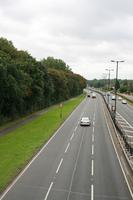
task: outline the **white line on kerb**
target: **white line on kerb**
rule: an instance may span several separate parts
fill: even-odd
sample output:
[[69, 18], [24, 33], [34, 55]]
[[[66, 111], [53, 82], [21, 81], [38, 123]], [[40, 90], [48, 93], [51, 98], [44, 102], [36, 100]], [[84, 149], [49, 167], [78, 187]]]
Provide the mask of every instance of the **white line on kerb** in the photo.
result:
[[53, 183], [52, 181], [48, 190], [44, 200], [47, 200], [48, 196], [53, 185]]
[[73, 139], [74, 135], [74, 133], [73, 133], [70, 139], [71, 141]]
[[91, 200], [94, 200], [94, 185], [91, 185]]
[[58, 173], [60, 168], [63, 161], [63, 157], [60, 162], [56, 171], [56, 175]]
[[67, 152], [70, 145], [70, 144], [69, 142], [66, 148], [65, 153]]
[[94, 160], [92, 160], [91, 165], [91, 174], [93, 177], [94, 173]]
[[94, 145], [92, 143], [92, 155], [94, 155]]

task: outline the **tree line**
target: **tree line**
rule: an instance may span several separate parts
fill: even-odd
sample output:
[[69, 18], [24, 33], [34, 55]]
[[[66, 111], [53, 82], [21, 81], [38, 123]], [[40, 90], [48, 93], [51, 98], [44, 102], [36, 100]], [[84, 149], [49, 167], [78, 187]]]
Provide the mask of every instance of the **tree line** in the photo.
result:
[[92, 80], [88, 80], [88, 84], [90, 87], [101, 88], [105, 89], [106, 90], [111, 90], [116, 87], [119, 91], [121, 93], [133, 93], [133, 80], [126, 80], [128, 79], [123, 80], [119, 79], [116, 83], [115, 79], [107, 80], [109, 79], [94, 79]]
[[80, 75], [73, 73], [71, 69], [64, 61], [60, 59], [56, 59], [52, 57], [45, 58], [40, 61], [38, 61], [34, 58], [26, 51], [18, 50], [14, 46], [12, 42], [4, 38], [0, 38], [0, 123], [20, 116], [26, 114], [42, 109], [54, 104], [68, 99], [77, 95], [81, 94], [83, 90], [86, 86], [86, 82], [85, 78]]

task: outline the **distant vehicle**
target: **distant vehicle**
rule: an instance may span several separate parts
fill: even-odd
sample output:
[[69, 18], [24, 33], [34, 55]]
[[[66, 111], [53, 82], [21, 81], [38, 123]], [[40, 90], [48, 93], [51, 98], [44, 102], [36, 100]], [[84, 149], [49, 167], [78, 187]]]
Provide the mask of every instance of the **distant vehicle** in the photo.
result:
[[90, 97], [90, 93], [89, 94], [88, 92], [87, 97]]
[[118, 97], [118, 100], [122, 100], [122, 97]]
[[96, 94], [94, 92], [92, 95], [92, 98], [96, 98]]
[[126, 100], [122, 100], [122, 104], [127, 104], [127, 101]]
[[91, 123], [89, 118], [87, 117], [82, 117], [80, 123], [81, 126], [90, 126]]
[[107, 96], [110, 96], [110, 92], [109, 93], [108, 91]]
[[112, 97], [112, 100], [115, 100], [116, 98], [114, 94]]

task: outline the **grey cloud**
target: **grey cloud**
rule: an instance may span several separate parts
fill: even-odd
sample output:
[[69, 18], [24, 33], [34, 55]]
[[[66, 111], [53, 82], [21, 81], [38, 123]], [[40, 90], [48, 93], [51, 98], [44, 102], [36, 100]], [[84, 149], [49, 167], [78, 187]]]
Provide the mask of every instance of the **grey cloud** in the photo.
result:
[[13, 0], [15, 1], [5, 0], [0, 2], [0, 18], [1, 24], [0, 35], [9, 39], [20, 49], [28, 50], [33, 56], [39, 59], [49, 56], [54, 56], [65, 60], [75, 71], [84, 75], [88, 78], [100, 77], [104, 71], [104, 69], [107, 65], [111, 65], [110, 59], [125, 59], [126, 61], [120, 71], [120, 76], [124, 78], [123, 74], [129, 78], [133, 78], [133, 72], [132, 68], [133, 62], [132, 54], [133, 50], [133, 28], [132, 24], [133, 20], [133, 2], [130, 0], [76, 0], [69, 0], [65, 1], [61, 0]]

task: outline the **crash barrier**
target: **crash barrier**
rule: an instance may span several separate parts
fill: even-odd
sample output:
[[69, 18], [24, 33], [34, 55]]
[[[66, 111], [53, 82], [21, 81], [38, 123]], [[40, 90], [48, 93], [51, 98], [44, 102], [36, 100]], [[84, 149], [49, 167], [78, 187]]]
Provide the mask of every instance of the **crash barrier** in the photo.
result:
[[133, 135], [131, 136], [127, 135], [127, 134], [120, 124], [115, 116], [114, 109], [114, 107], [109, 106], [105, 98], [105, 96], [101, 91], [95, 90], [94, 89], [92, 90], [98, 93], [102, 96], [106, 106], [107, 106], [108, 110], [115, 125], [118, 131], [118, 132], [123, 140], [125, 147], [128, 152], [132, 157], [133, 155]]

